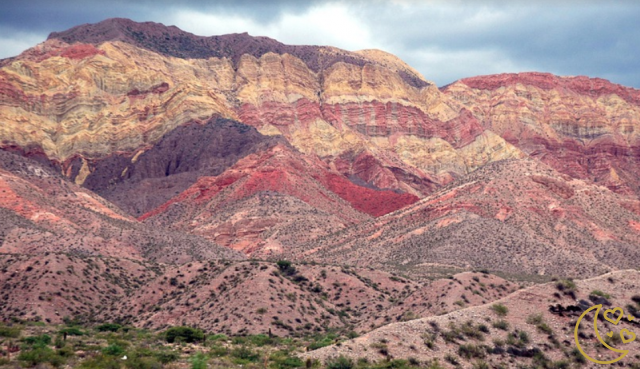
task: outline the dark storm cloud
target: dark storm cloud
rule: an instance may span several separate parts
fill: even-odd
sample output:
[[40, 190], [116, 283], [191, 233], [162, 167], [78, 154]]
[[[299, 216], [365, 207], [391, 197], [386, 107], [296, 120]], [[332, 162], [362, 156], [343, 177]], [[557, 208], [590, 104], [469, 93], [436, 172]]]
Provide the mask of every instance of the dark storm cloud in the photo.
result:
[[[497, 73], [497, 69], [490, 66], [506, 67], [512, 71], [532, 69], [568, 75], [582, 74], [611, 78], [617, 82], [640, 86], [640, 80], [637, 71], [640, 60], [638, 52], [640, 6], [630, 2], [608, 5], [592, 2], [583, 3], [543, 2], [534, 6], [515, 2], [508, 5], [475, 2], [466, 4], [418, 6], [402, 9], [395, 8], [393, 20], [383, 22], [385, 12], [373, 11], [367, 13], [368, 18], [379, 27], [374, 27], [374, 34], [396, 52], [406, 54], [405, 58], [440, 84], [450, 82], [461, 77], [454, 67], [448, 68], [452, 75], [441, 74], [437, 77], [425, 70], [428, 66], [421, 51], [452, 56], [444, 64], [463, 64], [469, 69], [466, 75]], [[481, 57], [494, 58], [492, 63]], [[465, 57], [477, 60], [461, 59]]]
[[535, 70], [564, 75], [586, 75], [603, 77], [622, 84], [640, 87], [640, 55], [637, 51], [640, 38], [640, 1], [601, 2], [597, 1], [430, 1], [393, 0], [363, 1], [232, 0], [212, 1], [183, 0], [127, 1], [118, 0], [86, 1], [3, 0], [0, 13], [0, 58], [17, 54], [23, 49], [43, 40], [49, 32], [63, 30], [82, 23], [94, 23], [110, 17], [124, 17], [139, 21], [157, 21], [203, 35], [248, 31], [252, 34], [270, 36], [287, 43], [329, 44], [348, 49], [379, 48], [395, 54], [423, 73], [426, 78], [442, 85], [457, 79], [474, 75]]
[[79, 0], [63, 1], [41, 0], [3, 0], [0, 15], [0, 23], [7, 28], [47, 33], [67, 29], [76, 25], [86, 23], [94, 23], [112, 17], [124, 17], [139, 21], [152, 21], [156, 17], [164, 16], [177, 9], [194, 9], [205, 12], [227, 12], [245, 15], [261, 22], [266, 22], [288, 12], [293, 13], [301, 12], [320, 1], [308, 1], [284, 0], [275, 1], [235, 0], [206, 1], [202, 0], [144, 0], [140, 1], [112, 0]]

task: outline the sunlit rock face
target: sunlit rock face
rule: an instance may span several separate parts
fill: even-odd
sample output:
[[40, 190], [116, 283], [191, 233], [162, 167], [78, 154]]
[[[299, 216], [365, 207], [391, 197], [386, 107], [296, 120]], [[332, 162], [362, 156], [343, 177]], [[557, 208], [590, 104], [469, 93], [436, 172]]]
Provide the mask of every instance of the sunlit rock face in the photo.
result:
[[[0, 101], [0, 118], [9, 123], [0, 129], [3, 146], [16, 146], [26, 151], [41, 152], [60, 166], [67, 175], [81, 185], [95, 168], [95, 162], [111, 155], [134, 155], [154, 146], [165, 134], [190, 121], [205, 121], [213, 115], [236, 120], [255, 127], [264, 135], [282, 135], [295, 147], [304, 153], [317, 155], [341, 170], [343, 174], [376, 187], [396, 189], [420, 196], [490, 161], [522, 156], [520, 152], [497, 136], [487, 133], [479, 122], [456, 102], [444, 95], [430, 82], [395, 56], [376, 50], [350, 52], [330, 47], [288, 46], [267, 38], [255, 38], [245, 34], [208, 37], [195, 36], [172, 27], [114, 19], [94, 25], [80, 26], [65, 32], [53, 33], [48, 40], [17, 57], [2, 62], [0, 85], [4, 92]], [[346, 158], [371, 158], [345, 164]], [[363, 163], [370, 163], [374, 167], [363, 170]]]
[[508, 142], [528, 154], [575, 178], [589, 179], [622, 193], [639, 193], [640, 120], [640, 91], [614, 84], [602, 79], [582, 77], [560, 77], [542, 73], [523, 73], [476, 77], [462, 80], [444, 88], [443, 92], [471, 111], [484, 127], [500, 135]]

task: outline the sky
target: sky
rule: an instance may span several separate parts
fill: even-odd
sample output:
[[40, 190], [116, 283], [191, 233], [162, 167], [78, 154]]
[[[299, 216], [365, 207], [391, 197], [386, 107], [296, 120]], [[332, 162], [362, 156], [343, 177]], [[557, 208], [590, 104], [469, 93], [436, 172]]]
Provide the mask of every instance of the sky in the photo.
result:
[[245, 32], [255, 36], [267, 36], [288, 44], [329, 45], [353, 51], [374, 48], [395, 54], [439, 86], [467, 77], [508, 72], [542, 71], [562, 75], [584, 75], [603, 78], [640, 89], [640, 1], [539, 0], [535, 1], [465, 0], [377, 0], [359, 1], [281, 0], [277, 1], [255, 0], [141, 0], [93, 0], [0, 0], [0, 59], [13, 56], [45, 40], [49, 32], [65, 30], [79, 24], [95, 23], [110, 17], [123, 17], [138, 21], [152, 21], [175, 26], [192, 33], [205, 36]]

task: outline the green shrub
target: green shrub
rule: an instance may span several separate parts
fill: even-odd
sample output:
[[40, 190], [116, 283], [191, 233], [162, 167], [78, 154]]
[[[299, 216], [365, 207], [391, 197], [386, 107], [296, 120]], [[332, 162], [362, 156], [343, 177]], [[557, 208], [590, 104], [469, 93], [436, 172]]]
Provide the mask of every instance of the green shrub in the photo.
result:
[[354, 364], [352, 360], [341, 355], [340, 357], [328, 359], [325, 363], [327, 369], [352, 369], [354, 368]]
[[201, 352], [199, 352], [189, 358], [189, 361], [191, 365], [191, 369], [207, 369], [207, 358], [205, 354]]
[[228, 350], [226, 347], [222, 346], [215, 344], [217, 345], [212, 345], [210, 349], [209, 354], [214, 357], [222, 357], [228, 355]]
[[162, 369], [163, 366], [156, 358], [143, 356], [134, 355], [130, 357], [125, 361], [125, 367], [129, 369]]
[[105, 323], [96, 327], [96, 329], [100, 332], [116, 332], [123, 327], [119, 324], [113, 323]]
[[69, 327], [67, 328], [61, 329], [58, 333], [62, 335], [66, 334], [72, 336], [81, 336], [85, 334], [84, 332], [79, 329], [75, 327]]
[[485, 358], [486, 351], [482, 346], [478, 346], [471, 344], [461, 344], [458, 349], [458, 355], [467, 359], [476, 358]]
[[491, 309], [499, 316], [503, 317], [507, 315], [509, 310], [508, 309], [505, 305], [498, 303], [493, 305], [492, 305]]
[[20, 335], [22, 328], [19, 326], [12, 326], [0, 325], [0, 337], [13, 338], [18, 338]]
[[335, 334], [327, 334], [329, 335], [318, 337], [316, 337], [314, 341], [308, 346], [308, 350], [314, 350], [331, 345], [337, 337]]
[[593, 290], [590, 295], [599, 296], [607, 299], [611, 298], [611, 295], [606, 293], [599, 290]]
[[23, 338], [22, 341], [28, 345], [35, 346], [39, 346], [41, 347], [49, 345], [52, 343], [52, 339], [49, 335], [43, 334], [44, 335], [36, 336], [32, 336]]
[[499, 320], [494, 322], [493, 321], [492, 326], [495, 328], [500, 329], [506, 331], [508, 330], [510, 325], [509, 324], [507, 321], [503, 320]]
[[57, 355], [51, 348], [44, 346], [40, 346], [29, 350], [23, 351], [18, 355], [18, 360], [22, 362], [28, 366], [34, 366], [45, 363], [49, 363], [55, 367], [59, 367], [63, 365], [66, 360], [62, 357]]
[[249, 348], [245, 346], [240, 346], [242, 347], [234, 348], [230, 353], [231, 357], [237, 359], [233, 361], [237, 364], [245, 364], [249, 362], [258, 362], [260, 355]]
[[276, 343], [276, 340], [273, 338], [263, 334], [258, 334], [256, 335], [248, 336], [247, 339], [249, 342], [259, 347], [261, 347], [267, 345], [272, 345]]
[[125, 351], [124, 348], [117, 344], [112, 344], [102, 349], [102, 353], [105, 355], [112, 356], [119, 356], [123, 355]]
[[173, 327], [168, 329], [165, 333], [167, 342], [172, 343], [178, 341], [190, 343], [201, 341], [204, 339], [204, 334], [202, 330], [194, 328], [188, 327]]
[[98, 355], [97, 356], [85, 360], [80, 363], [80, 368], [85, 369], [120, 369], [121, 365], [119, 359], [112, 356]]
[[304, 366], [304, 364], [301, 359], [298, 358], [298, 357], [288, 356], [282, 360], [278, 361], [277, 361], [275, 366], [279, 369], [300, 368]]
[[171, 350], [162, 350], [157, 352], [156, 353], [155, 351], [154, 356], [160, 363], [165, 364], [178, 360], [180, 357], [179, 353]]
[[213, 334], [215, 335], [211, 335], [207, 336], [207, 342], [224, 341], [228, 340], [228, 336], [227, 336], [224, 334]]

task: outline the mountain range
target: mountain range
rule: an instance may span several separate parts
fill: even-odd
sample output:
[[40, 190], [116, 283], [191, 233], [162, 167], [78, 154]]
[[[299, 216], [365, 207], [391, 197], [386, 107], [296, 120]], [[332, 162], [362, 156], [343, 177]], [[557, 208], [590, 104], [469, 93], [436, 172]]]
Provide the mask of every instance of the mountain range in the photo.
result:
[[[487, 296], [468, 304], [481, 305], [517, 290], [508, 282], [557, 277], [587, 278], [639, 266], [640, 250], [640, 91], [597, 78], [557, 76], [538, 72], [471, 77], [440, 88], [395, 56], [379, 50], [348, 51], [326, 46], [290, 46], [268, 38], [239, 34], [203, 37], [157, 23], [112, 19], [50, 34], [46, 41], [0, 63], [0, 240], [3, 290], [23, 291], [27, 299], [5, 298], [0, 313], [5, 319], [15, 314], [56, 323], [66, 316], [82, 314], [100, 320], [123, 320], [154, 329], [170, 324], [195, 324], [233, 334], [263, 332], [270, 327], [279, 333], [349, 325], [363, 332], [398, 319], [410, 310], [388, 301], [408, 301], [422, 317], [460, 309], [443, 279], [454, 275], [468, 283], [471, 271], [483, 270], [494, 285]], [[273, 261], [286, 259], [298, 266], [297, 273], [282, 277]], [[315, 306], [313, 294], [328, 293], [332, 288], [341, 290], [329, 305]], [[281, 312], [273, 318], [256, 314], [261, 301], [280, 301], [262, 309]], [[205, 306], [226, 318], [214, 320], [203, 314]], [[346, 308], [348, 318], [330, 312]], [[53, 279], [64, 274], [66, 288]], [[93, 286], [85, 285], [82, 278], [93, 278]], [[293, 295], [306, 298], [283, 300]]]

